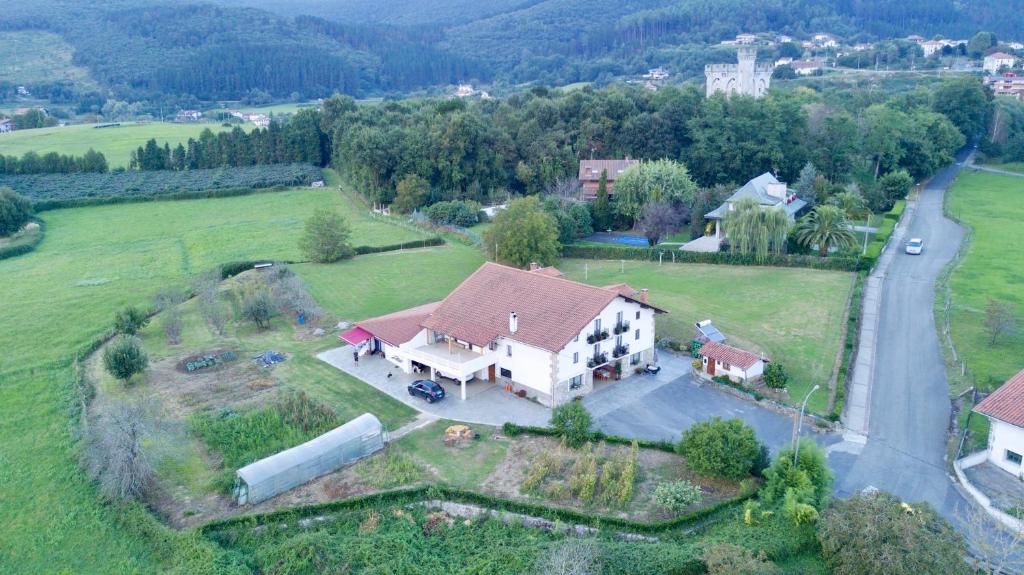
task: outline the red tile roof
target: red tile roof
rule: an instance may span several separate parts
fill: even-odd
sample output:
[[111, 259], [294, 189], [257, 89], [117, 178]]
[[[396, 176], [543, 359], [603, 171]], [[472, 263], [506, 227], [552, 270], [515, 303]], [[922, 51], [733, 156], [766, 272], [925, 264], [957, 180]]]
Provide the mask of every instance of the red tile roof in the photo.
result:
[[392, 345], [397, 346], [410, 340], [422, 329], [421, 323], [437, 309], [441, 302], [433, 302], [427, 304], [358, 322], [357, 326], [369, 332], [378, 338]]
[[1024, 427], [1024, 371], [1023, 369], [995, 391], [974, 407], [974, 411], [1019, 427]]
[[[611, 302], [622, 295], [617, 291], [588, 285], [560, 278], [487, 262], [471, 275], [444, 300], [433, 314], [423, 320], [423, 327], [484, 347], [500, 335], [520, 342], [553, 352], [559, 352], [574, 338]], [[513, 311], [518, 315], [518, 328], [514, 336], [509, 330], [509, 316]]]
[[553, 266], [549, 266], [536, 269], [531, 271], [535, 273], [552, 277], [560, 278], [564, 276], [562, 272]]
[[615, 181], [620, 172], [631, 166], [639, 163], [639, 160], [623, 159], [614, 159], [610, 160], [580, 160], [578, 179], [583, 182], [588, 181], [599, 181], [602, 171], [607, 170], [607, 180], [611, 182]]
[[739, 367], [744, 370], [748, 369], [757, 363], [761, 358], [756, 354], [727, 345], [715, 342], [708, 342], [703, 345], [698, 352], [700, 355]]

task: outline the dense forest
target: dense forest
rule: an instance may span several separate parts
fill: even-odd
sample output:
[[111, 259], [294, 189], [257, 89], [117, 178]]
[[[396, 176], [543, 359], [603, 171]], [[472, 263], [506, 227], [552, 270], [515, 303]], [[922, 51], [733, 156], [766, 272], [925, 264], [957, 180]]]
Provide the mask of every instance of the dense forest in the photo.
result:
[[[26, 0], [7, 7], [0, 15], [0, 30], [47, 30], [59, 34], [73, 47], [75, 64], [86, 68], [103, 89], [79, 93], [75, 87], [56, 82], [31, 86], [33, 92], [60, 102], [80, 103], [80, 111], [96, 110], [109, 98], [183, 108], [213, 99], [239, 99], [256, 92], [276, 99], [324, 97], [336, 92], [356, 97], [398, 95], [425, 88], [463, 81], [560, 85], [581, 81], [602, 82], [664, 64], [683, 77], [698, 76], [705, 63], [733, 59], [732, 51], [713, 45], [742, 31], [772, 31], [800, 36], [826, 30], [856, 41], [918, 34], [969, 37], [981, 28], [1012, 40], [1024, 26], [1024, 0], [983, 0], [966, 5], [948, 0], [823, 1], [739, 0], [510, 0], [483, 3], [460, 0], [403, 0], [385, 10], [367, 0], [280, 0], [219, 0], [215, 3], [120, 0], [88, 5], [72, 0]], [[14, 85], [1, 85], [0, 96], [12, 94]]]

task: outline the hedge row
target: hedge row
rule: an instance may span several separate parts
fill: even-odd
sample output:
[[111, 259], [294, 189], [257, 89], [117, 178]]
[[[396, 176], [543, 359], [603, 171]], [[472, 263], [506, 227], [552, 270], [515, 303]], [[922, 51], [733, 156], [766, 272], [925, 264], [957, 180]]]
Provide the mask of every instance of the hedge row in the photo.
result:
[[[600, 431], [596, 431], [589, 434], [589, 440], [593, 442], [603, 442], [615, 444], [630, 445], [635, 442], [642, 448], [655, 449], [675, 454], [675, 446], [671, 442], [638, 439], [606, 434]], [[559, 434], [555, 429], [548, 427], [518, 425], [507, 421], [502, 428], [504, 434], [510, 437], [526, 434], [549, 436], [558, 436]]]
[[362, 255], [417, 248], [428, 247], [443, 245], [445, 242], [443, 238], [439, 236], [435, 236], [429, 238], [382, 246], [358, 246], [354, 248], [355, 254]]
[[894, 231], [897, 224], [905, 209], [906, 204], [906, 200], [900, 200], [895, 203], [894, 207], [883, 215], [883, 219], [870, 243], [868, 244], [866, 252], [862, 259], [865, 263], [862, 269], [871, 269], [874, 265], [880, 255], [882, 250], [888, 241]]
[[570, 244], [563, 247], [563, 257], [570, 258], [618, 260], [639, 260], [658, 261], [660, 256], [662, 262], [757, 266], [794, 267], [842, 271], [856, 271], [862, 268], [860, 258], [836, 256], [824, 258], [808, 255], [776, 254], [770, 255], [763, 261], [759, 261], [754, 255], [728, 252], [694, 252], [645, 247], [599, 246]]
[[83, 197], [64, 200], [46, 200], [33, 203], [33, 208], [37, 212], [59, 209], [102, 205], [164, 201], [235, 197], [267, 192], [278, 192], [291, 189], [290, 187], [277, 185], [278, 186], [260, 188], [256, 187], [240, 187], [207, 189], [201, 190], [172, 192], [156, 195], [121, 196]]
[[15, 175], [0, 175], [0, 185], [9, 187], [32, 200], [37, 211], [65, 207], [124, 201], [138, 201], [157, 198], [178, 198], [196, 193], [201, 194], [210, 190], [239, 189], [261, 189], [279, 186], [308, 185], [322, 177], [319, 168], [306, 164], [277, 164], [271, 165], [178, 171], [129, 171], [106, 173]]
[[863, 288], [866, 274], [862, 272], [856, 275], [855, 282], [849, 305], [843, 354], [837, 377], [837, 385], [832, 410], [826, 417], [831, 421], [839, 421], [844, 407], [846, 391], [852, 373], [859, 333]]
[[205, 534], [239, 525], [254, 527], [276, 522], [291, 522], [302, 517], [322, 515], [334, 512], [356, 510], [385, 505], [403, 505], [424, 500], [437, 499], [478, 505], [496, 510], [527, 515], [565, 523], [586, 525], [590, 527], [619, 529], [635, 533], [654, 534], [691, 525], [725, 509], [736, 506], [753, 496], [753, 492], [745, 493], [731, 499], [722, 501], [689, 514], [666, 520], [645, 522], [522, 501], [515, 501], [455, 487], [445, 484], [429, 484], [421, 486], [387, 491], [325, 503], [305, 505], [261, 514], [216, 520], [200, 527], [199, 531]]
[[23, 240], [4, 247], [0, 247], [0, 260], [25, 254], [33, 251], [42, 240], [45, 233], [45, 224], [39, 220], [33, 220], [40, 226], [38, 232]]

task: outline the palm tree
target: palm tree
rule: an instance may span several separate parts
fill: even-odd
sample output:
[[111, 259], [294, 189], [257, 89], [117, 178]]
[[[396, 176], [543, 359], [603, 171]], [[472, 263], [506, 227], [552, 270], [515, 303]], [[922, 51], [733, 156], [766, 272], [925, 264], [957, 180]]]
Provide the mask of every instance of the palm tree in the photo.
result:
[[796, 238], [803, 245], [810, 248], [817, 245], [820, 257], [826, 257], [830, 248], [835, 247], [842, 249], [851, 247], [856, 241], [845, 214], [840, 207], [828, 205], [820, 205], [798, 222], [796, 229]]

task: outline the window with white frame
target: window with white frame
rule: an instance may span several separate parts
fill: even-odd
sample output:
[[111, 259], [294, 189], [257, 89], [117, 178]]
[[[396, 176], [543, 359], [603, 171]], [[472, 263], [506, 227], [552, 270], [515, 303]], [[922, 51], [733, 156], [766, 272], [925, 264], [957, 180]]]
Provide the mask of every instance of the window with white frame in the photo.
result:
[[1022, 455], [1010, 450], [1006, 450], [1005, 456], [1006, 460], [1014, 464], [1019, 465], [1022, 463]]
[[637, 310], [635, 314], [635, 319], [639, 320], [640, 318], [641, 313], [640, 310]]
[[623, 320], [623, 311], [618, 311], [616, 315], [616, 319], [617, 323], [621, 324]]
[[595, 333], [600, 332], [601, 328], [601, 318], [599, 317], [595, 319]]
[[580, 389], [583, 385], [583, 378], [582, 373], [568, 380], [568, 388], [571, 392], [573, 390]]
[[509, 343], [507, 346], [506, 344], [506, 353], [507, 357], [511, 357], [512, 355], [512, 347]]
[[636, 329], [635, 332], [635, 340], [639, 340], [640, 338], [640, 329]]
[[635, 353], [631, 355], [630, 360], [630, 364], [633, 365], [638, 365], [640, 362], [641, 358], [641, 354], [639, 353]]
[[578, 363], [579, 359], [579, 352], [574, 352], [573, 354], [573, 358], [572, 363], [574, 364]]

